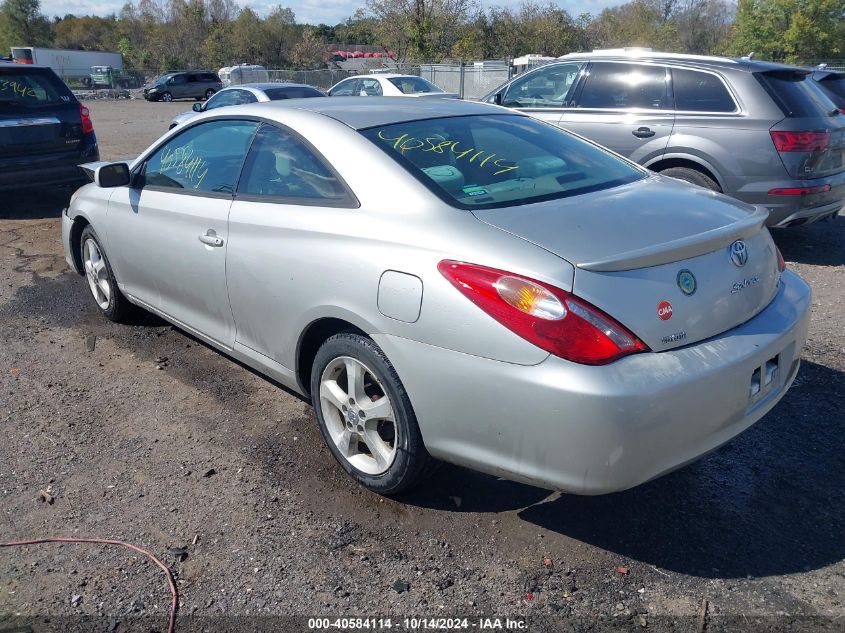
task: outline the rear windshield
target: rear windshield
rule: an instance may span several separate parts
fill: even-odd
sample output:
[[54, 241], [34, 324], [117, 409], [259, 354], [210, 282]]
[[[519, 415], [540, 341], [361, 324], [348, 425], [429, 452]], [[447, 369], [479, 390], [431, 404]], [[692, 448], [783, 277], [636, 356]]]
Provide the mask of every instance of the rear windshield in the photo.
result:
[[404, 94], [409, 94], [432, 93], [443, 92], [440, 88], [424, 79], [420, 77], [395, 77], [388, 80]]
[[360, 132], [396, 160], [446, 202], [459, 208], [474, 209], [506, 207], [571, 196], [618, 186], [644, 178], [644, 172], [604, 150], [554, 127], [525, 116], [511, 115], [479, 115], [431, 119], [369, 128]]
[[318, 90], [308, 87], [294, 87], [292, 88], [277, 88], [265, 89], [264, 92], [270, 100], [276, 100], [302, 98], [317, 97], [321, 97], [326, 96]]
[[31, 69], [25, 70], [14, 68], [0, 68], [0, 110], [14, 110], [27, 109], [63, 103], [72, 103], [75, 99], [69, 89], [52, 71]]
[[769, 71], [761, 73], [755, 73], [755, 75], [782, 110], [785, 116], [793, 118], [818, 117], [826, 117], [836, 110], [835, 105], [819, 86], [811, 78], [808, 73], [788, 71]]

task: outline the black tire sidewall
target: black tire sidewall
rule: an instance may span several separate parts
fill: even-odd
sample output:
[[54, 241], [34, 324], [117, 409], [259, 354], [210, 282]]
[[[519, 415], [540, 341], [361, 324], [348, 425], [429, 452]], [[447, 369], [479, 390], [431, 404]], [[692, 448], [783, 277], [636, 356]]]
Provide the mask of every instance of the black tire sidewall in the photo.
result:
[[695, 169], [683, 167], [671, 167], [660, 172], [662, 175], [684, 181], [704, 188], [713, 191], [719, 192], [721, 191], [717, 183], [707, 175]]
[[[321, 434], [334, 457], [351, 477], [372, 491], [386, 495], [398, 493], [413, 483], [429, 458], [424, 448], [413, 410], [406, 392], [389, 360], [371, 339], [357, 334], [343, 333], [334, 336], [327, 340], [319, 350], [313, 363], [310, 384], [313, 404]], [[323, 372], [330, 362], [341, 356], [347, 356], [359, 360], [375, 374], [390, 398], [394, 413], [397, 436], [397, 451], [394, 461], [385, 473], [378, 475], [371, 475], [358, 470], [341, 455], [328, 432], [320, 403], [320, 383]]]

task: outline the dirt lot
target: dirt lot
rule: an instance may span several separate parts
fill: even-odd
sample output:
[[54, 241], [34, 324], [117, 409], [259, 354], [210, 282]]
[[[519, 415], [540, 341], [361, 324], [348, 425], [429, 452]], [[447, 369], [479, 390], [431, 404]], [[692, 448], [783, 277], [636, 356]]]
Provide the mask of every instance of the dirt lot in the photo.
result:
[[[813, 322], [797, 383], [774, 412], [723, 449], [676, 473], [624, 493], [594, 498], [559, 495], [445, 465], [427, 486], [398, 500], [382, 499], [350, 484], [324, 448], [309, 405], [174, 328], [152, 318], [132, 326], [111, 324], [97, 314], [84, 280], [68, 271], [61, 252], [59, 215], [67, 194], [4, 194], [0, 229], [0, 541], [51, 536], [101, 537], [131, 542], [161, 557], [176, 572], [181, 600], [179, 628], [228, 626], [305, 629], [305, 621], [257, 620], [246, 616], [391, 616], [395, 626], [411, 616], [521, 617], [532, 631], [636, 629], [677, 631], [778, 630], [840, 630], [845, 624], [845, 487], [845, 439], [844, 220], [775, 233], [788, 263], [814, 286]], [[0, 624], [84, 622], [70, 618], [89, 614], [92, 630], [122, 630], [134, 618], [144, 618], [146, 629], [163, 630], [170, 596], [162, 573], [144, 558], [121, 549], [87, 545], [44, 545], [0, 550]], [[192, 103], [157, 104], [133, 101], [90, 103], [103, 158], [133, 157], [164, 131], [172, 114], [189, 109]], [[394, 589], [397, 579], [409, 584], [407, 592]]]

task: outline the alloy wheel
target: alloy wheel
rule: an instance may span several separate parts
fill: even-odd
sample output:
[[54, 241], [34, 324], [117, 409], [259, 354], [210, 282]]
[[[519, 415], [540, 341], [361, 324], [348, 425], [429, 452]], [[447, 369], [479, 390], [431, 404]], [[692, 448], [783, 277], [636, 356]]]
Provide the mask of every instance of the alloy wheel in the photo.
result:
[[340, 356], [331, 361], [322, 373], [320, 384], [320, 405], [329, 435], [340, 453], [353, 467], [369, 475], [379, 475], [387, 471], [395, 460], [398, 443], [397, 431], [398, 427], [391, 402], [386, 390], [372, 370], [358, 360], [348, 356]]
[[89, 238], [84, 242], [83, 249], [83, 261], [85, 273], [89, 284], [90, 289], [99, 307], [104, 310], [108, 309], [111, 296], [111, 288], [108, 277], [108, 272], [105, 261], [99, 248], [95, 240]]

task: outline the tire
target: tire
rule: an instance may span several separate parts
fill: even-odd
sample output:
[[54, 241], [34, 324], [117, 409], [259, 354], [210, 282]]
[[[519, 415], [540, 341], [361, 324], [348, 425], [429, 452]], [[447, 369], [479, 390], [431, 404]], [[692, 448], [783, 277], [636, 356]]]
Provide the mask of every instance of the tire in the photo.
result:
[[160, 100], [164, 102], [172, 102], [173, 100], [172, 94], [169, 92], [163, 92], [160, 96]]
[[120, 291], [107, 257], [93, 228], [89, 225], [84, 228], [81, 234], [79, 247], [81, 260], [83, 264], [83, 272], [95, 303], [100, 312], [108, 319], [115, 322], [123, 322], [134, 312], [134, 308]]
[[711, 178], [707, 175], [693, 168], [681, 167], [672, 167], [661, 171], [660, 174], [666, 176], [674, 178], [697, 185], [715, 192], [722, 192], [720, 186]]
[[[323, 438], [336, 460], [352, 478], [367, 489], [382, 495], [394, 495], [414, 485], [429, 472], [434, 461], [425, 448], [409, 398], [395, 370], [380, 348], [368, 337], [350, 333], [340, 333], [328, 339], [318, 350], [311, 370], [311, 387], [312, 401]], [[349, 389], [350, 366], [361, 376], [360, 381], [354, 381], [358, 388]]]
[[207, 100], [211, 98], [215, 93], [216, 91], [212, 89], [208, 89], [205, 93], [205, 99]]

